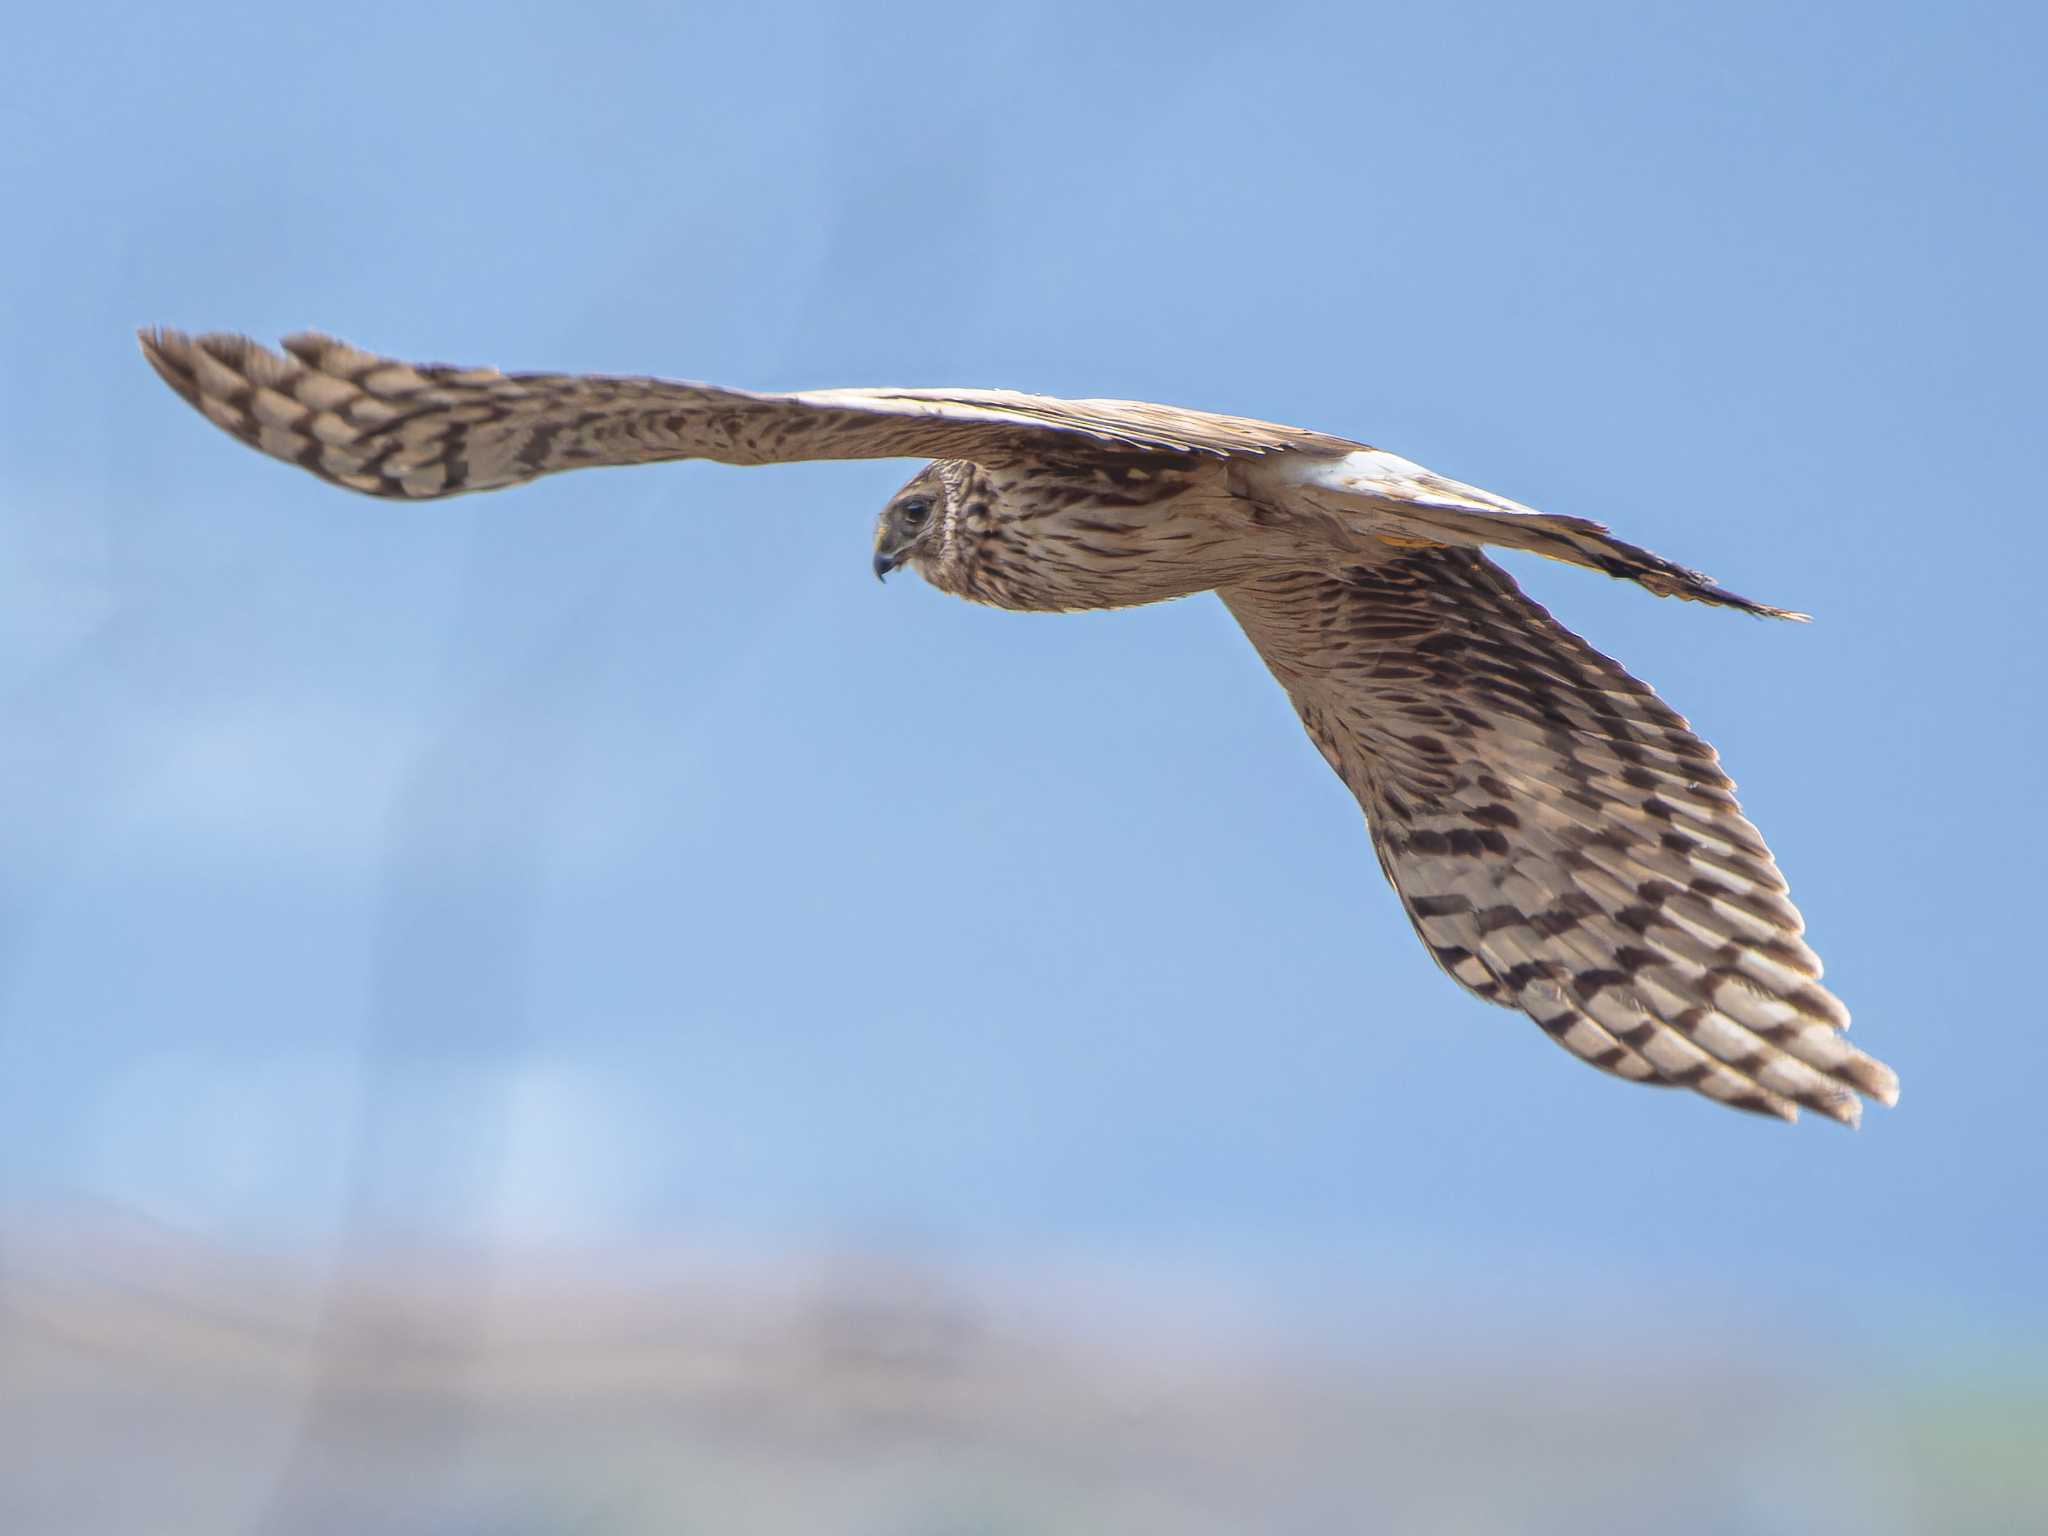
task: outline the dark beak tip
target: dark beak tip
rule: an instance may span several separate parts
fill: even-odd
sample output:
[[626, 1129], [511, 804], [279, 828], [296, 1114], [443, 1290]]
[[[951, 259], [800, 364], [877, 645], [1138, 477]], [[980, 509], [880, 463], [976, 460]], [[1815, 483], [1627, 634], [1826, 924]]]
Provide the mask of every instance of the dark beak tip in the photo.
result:
[[873, 569], [878, 581], [885, 581], [888, 574], [897, 568], [897, 561], [889, 555], [877, 553], [873, 561]]

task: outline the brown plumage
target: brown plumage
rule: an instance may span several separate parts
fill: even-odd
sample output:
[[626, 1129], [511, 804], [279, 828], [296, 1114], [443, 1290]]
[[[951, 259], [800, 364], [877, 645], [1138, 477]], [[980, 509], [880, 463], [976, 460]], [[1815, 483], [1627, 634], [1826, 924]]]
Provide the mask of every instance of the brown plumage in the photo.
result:
[[876, 533], [876, 574], [908, 565], [944, 591], [1003, 607], [1044, 610], [1109, 608], [1216, 590], [1291, 697], [1312, 739], [1364, 808], [1382, 867], [1436, 961], [1476, 996], [1523, 1011], [1573, 1053], [1629, 1081], [1686, 1086], [1722, 1103], [1791, 1119], [1802, 1106], [1854, 1124], [1862, 1095], [1894, 1103], [1896, 1076], [1842, 1038], [1848, 1013], [1826, 989], [1781, 875], [1711, 751], [1650, 689], [1550, 619], [1478, 547], [1520, 548], [1603, 571], [1661, 594], [1787, 618], [1581, 519], [1544, 515], [1347, 439], [1264, 422], [1136, 402], [1056, 399], [1002, 391], [851, 389], [771, 395], [651, 379], [535, 374], [397, 363], [312, 334], [288, 338], [282, 356], [241, 337], [144, 332], [143, 353], [173, 390], [234, 437], [353, 491], [410, 500], [497, 489], [570, 468], [706, 458], [739, 465], [822, 458], [933, 458], [883, 509]]

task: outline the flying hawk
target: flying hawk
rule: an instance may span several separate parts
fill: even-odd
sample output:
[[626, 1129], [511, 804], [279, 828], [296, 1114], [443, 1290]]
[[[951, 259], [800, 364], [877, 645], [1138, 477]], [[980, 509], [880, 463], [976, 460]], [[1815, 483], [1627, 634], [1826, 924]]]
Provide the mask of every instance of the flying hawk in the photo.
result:
[[1145, 403], [978, 390], [846, 389], [770, 394], [646, 378], [521, 373], [391, 361], [313, 333], [285, 339], [282, 355], [240, 336], [142, 332], [142, 351], [166, 383], [215, 424], [253, 447], [350, 490], [406, 501], [495, 489], [580, 467], [701, 458], [742, 465], [814, 459], [930, 458], [880, 513], [872, 564], [879, 577], [906, 566], [946, 593], [1015, 610], [1099, 610], [1216, 591], [1291, 698], [1310, 737], [1362, 805], [1381, 864], [1430, 954], [1468, 992], [1523, 1012], [1573, 1054], [1628, 1081], [1689, 1087], [1723, 1104], [1794, 1120], [1800, 1106], [1855, 1124], [1863, 1096], [1895, 1103], [1897, 1075], [1844, 1040], [1848, 1012], [1827, 990], [1771, 852], [1741, 811], [1713, 750], [1644, 684], [1554, 621], [1480, 550], [1486, 544], [1534, 552], [1633, 581], [1654, 593], [1780, 618], [1804, 617], [1748, 600], [1580, 518], [1546, 515], [1346, 438], [1241, 418]]

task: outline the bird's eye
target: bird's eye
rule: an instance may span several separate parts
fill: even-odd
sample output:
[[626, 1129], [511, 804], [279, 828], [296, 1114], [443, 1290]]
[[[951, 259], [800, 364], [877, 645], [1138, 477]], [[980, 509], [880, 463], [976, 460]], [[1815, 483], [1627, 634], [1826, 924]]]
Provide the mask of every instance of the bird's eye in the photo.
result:
[[930, 514], [931, 504], [928, 499], [920, 497], [909, 499], [899, 504], [899, 514], [907, 525], [913, 527], [924, 525]]

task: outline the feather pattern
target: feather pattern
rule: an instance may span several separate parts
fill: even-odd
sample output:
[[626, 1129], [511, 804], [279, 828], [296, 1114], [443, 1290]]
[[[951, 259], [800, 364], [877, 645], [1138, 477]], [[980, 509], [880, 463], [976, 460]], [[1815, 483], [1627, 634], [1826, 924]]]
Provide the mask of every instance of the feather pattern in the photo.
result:
[[1466, 549], [1409, 552], [1376, 568], [1277, 571], [1220, 593], [1295, 704], [1311, 737], [1364, 807], [1383, 868], [1426, 947], [1453, 978], [1482, 999], [1522, 1010], [1571, 1052], [1630, 1081], [1683, 1085], [1733, 1107], [1792, 1118], [1799, 1106], [1854, 1124], [1863, 1094], [1888, 1104], [1897, 1099], [1896, 1075], [1842, 1038], [1849, 1014], [1827, 989], [1773, 857], [1740, 808], [1713, 751], [1646, 686], [1552, 620], [1492, 562]]
[[1360, 445], [1302, 429], [1140, 402], [1058, 399], [1003, 390], [835, 389], [776, 395], [648, 378], [526, 373], [394, 361], [311, 332], [288, 337], [280, 355], [242, 336], [157, 329], [140, 333], [142, 352], [164, 381], [216, 425], [257, 449], [352, 490], [383, 497], [423, 499], [501, 488], [567, 469], [701, 459], [744, 465], [823, 459], [952, 457], [993, 464], [1125, 454], [1255, 456], [1285, 451], [1343, 454]]

